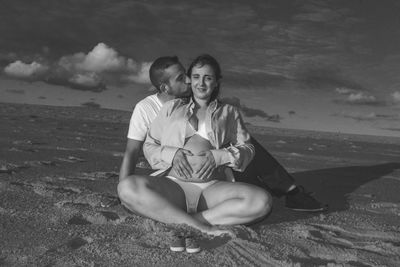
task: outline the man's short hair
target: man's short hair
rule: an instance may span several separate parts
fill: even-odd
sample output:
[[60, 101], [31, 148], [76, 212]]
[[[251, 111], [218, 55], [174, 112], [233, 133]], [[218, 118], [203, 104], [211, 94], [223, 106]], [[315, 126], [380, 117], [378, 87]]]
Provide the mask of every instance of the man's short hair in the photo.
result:
[[163, 83], [168, 81], [168, 76], [167, 78], [164, 71], [169, 67], [176, 64], [180, 64], [179, 60], [177, 56], [163, 56], [165, 57], [160, 57], [155, 60], [152, 64], [149, 70], [149, 74], [151, 82], [156, 88], [159, 92], [160, 90], [160, 85]]

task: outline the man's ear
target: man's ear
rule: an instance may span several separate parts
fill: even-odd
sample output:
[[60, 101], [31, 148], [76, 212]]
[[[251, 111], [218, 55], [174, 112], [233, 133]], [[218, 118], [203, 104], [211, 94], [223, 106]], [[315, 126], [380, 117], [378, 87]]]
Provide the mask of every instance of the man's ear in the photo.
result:
[[169, 88], [167, 84], [165, 83], [161, 83], [160, 88], [161, 92], [169, 93], [168, 92]]

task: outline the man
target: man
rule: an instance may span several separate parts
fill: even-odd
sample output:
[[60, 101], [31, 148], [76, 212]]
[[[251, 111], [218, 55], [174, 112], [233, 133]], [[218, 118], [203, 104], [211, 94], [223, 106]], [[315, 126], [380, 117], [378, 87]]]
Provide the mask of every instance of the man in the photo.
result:
[[[162, 57], [155, 61], [150, 72], [150, 78], [153, 84], [157, 89], [157, 93], [149, 96], [137, 103], [134, 110], [131, 118], [127, 137], [128, 137], [127, 145], [126, 149], [120, 170], [120, 181], [124, 178], [134, 173], [138, 158], [142, 151], [142, 147], [151, 123], [157, 116], [163, 104], [173, 99], [180, 97], [188, 97], [191, 93], [189, 85], [190, 81], [186, 75], [184, 69], [176, 57]], [[159, 83], [160, 78], [166, 79], [168, 76], [171, 84]], [[160, 68], [156, 67], [159, 63]]]
[[[191, 92], [189, 86], [189, 80], [183, 68], [176, 57], [163, 57], [156, 60], [153, 64], [150, 70], [150, 78], [153, 85], [157, 88], [158, 93], [150, 96], [139, 102], [136, 106], [133, 112], [129, 128], [127, 145], [120, 172], [119, 196], [123, 192], [124, 196], [129, 195], [129, 190], [125, 190], [121, 183], [127, 178], [135, 173], [135, 167], [139, 156], [142, 150], [142, 146], [151, 123], [157, 115], [163, 104], [172, 99], [189, 96]], [[322, 211], [327, 208], [317, 201], [300, 187], [295, 185], [294, 180], [287, 172], [256, 140], [252, 139], [256, 152], [256, 156], [243, 174], [235, 173], [236, 181], [251, 183], [267, 188], [271, 192], [278, 196], [286, 195], [286, 206], [294, 210], [303, 211]]]

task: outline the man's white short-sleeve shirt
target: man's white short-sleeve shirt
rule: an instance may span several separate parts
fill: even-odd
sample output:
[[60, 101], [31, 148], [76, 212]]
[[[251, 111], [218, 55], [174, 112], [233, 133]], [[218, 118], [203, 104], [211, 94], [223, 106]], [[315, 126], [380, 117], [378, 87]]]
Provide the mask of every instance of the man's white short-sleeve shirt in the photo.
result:
[[133, 111], [131, 118], [127, 138], [132, 139], [140, 141], [144, 141], [150, 126], [153, 121], [159, 113], [161, 109], [162, 105], [161, 101], [158, 98], [156, 93], [145, 98], [137, 103]]

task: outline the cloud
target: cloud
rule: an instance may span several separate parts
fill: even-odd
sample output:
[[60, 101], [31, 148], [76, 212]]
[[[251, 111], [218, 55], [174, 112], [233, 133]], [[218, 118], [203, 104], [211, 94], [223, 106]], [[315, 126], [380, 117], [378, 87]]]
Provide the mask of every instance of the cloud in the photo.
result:
[[67, 80], [71, 83], [76, 85], [80, 85], [86, 87], [97, 87], [101, 85], [102, 83], [102, 81], [100, 77], [96, 73], [90, 72], [88, 73], [84, 73], [80, 74], [80, 73], [75, 74], [69, 79]]
[[125, 81], [144, 84], [150, 83], [149, 75], [148, 72], [152, 62], [144, 62], [140, 63], [130, 58], [127, 58], [119, 55], [117, 51], [103, 43], [99, 43], [87, 54], [82, 53], [82, 52], [62, 57], [57, 64], [68, 73], [72, 73], [76, 78], [72, 79], [77, 83], [83, 82], [82, 86], [88, 82], [95, 82], [92, 78], [94, 77], [93, 72], [97, 75], [96, 81], [104, 80], [122, 82], [120, 81]]
[[332, 114], [332, 116], [340, 117], [349, 118], [359, 121], [374, 121], [381, 120], [392, 121], [396, 121], [400, 119], [400, 116], [396, 115], [382, 114], [378, 114], [374, 112], [367, 113], [353, 112], [348, 112], [342, 111], [344, 112], [336, 113]]
[[375, 96], [362, 92], [358, 92], [356, 93], [352, 93], [347, 97], [346, 102], [353, 104], [377, 104], [378, 102]]
[[395, 91], [397, 92], [393, 92], [391, 96], [392, 96], [393, 100], [395, 103], [399, 103], [400, 105], [400, 91]]
[[348, 95], [353, 93], [357, 93], [358, 92], [357, 90], [345, 87], [339, 87], [335, 89], [336, 92], [342, 95]]
[[112, 48], [103, 43], [100, 43], [94, 47], [92, 51], [91, 51], [86, 55], [82, 52], [62, 57], [59, 62], [60, 66], [70, 71], [82, 71], [93, 72], [120, 71], [124, 71], [127, 67], [127, 59], [121, 56]]
[[19, 60], [17, 60], [4, 68], [4, 72], [8, 75], [12, 77], [24, 79], [34, 79], [38, 78], [47, 72], [48, 68], [49, 67], [41, 64], [42, 63], [35, 62], [35, 61], [29, 64], [23, 62]]
[[366, 92], [362, 92], [362, 91], [347, 87], [339, 87], [335, 89], [335, 90], [338, 94], [346, 96], [346, 98], [338, 100], [334, 100], [334, 102], [341, 103], [343, 103], [355, 105], [387, 105], [387, 103], [383, 101], [379, 101], [375, 96], [370, 94]]
[[107, 88], [101, 76], [96, 73], [92, 72], [78, 72], [78, 73], [67, 71], [66, 69], [58, 67], [54, 67], [45, 77], [44, 81], [48, 83], [62, 86], [66, 86], [74, 89], [87, 91], [100, 92], [106, 90]]
[[136, 83], [139, 83], [146, 84], [150, 83], [149, 72], [150, 67], [152, 63], [153, 62], [144, 62], [139, 65], [141, 66], [136, 69], [136, 73], [129, 75], [128, 75], [127, 79]]
[[9, 76], [19, 79], [42, 80], [48, 83], [60, 85], [82, 90], [89, 90], [99, 92], [107, 89], [106, 84], [137, 83], [146, 84], [150, 83], [148, 71], [152, 62], [137, 62], [133, 59], [120, 56], [116, 50], [103, 43], [99, 43], [90, 51], [86, 54], [82, 52], [64, 56], [62, 56], [59, 60], [48, 66], [34, 61], [30, 64], [26, 64], [19, 60], [15, 61], [4, 68], [4, 72]]
[[243, 113], [244, 116], [249, 117], [253, 117], [257, 116], [263, 118], [265, 118], [267, 121], [278, 122], [283, 118], [278, 114], [269, 115], [265, 112], [263, 110], [250, 108], [245, 106], [240, 103], [240, 99], [236, 97], [225, 97], [220, 100], [224, 103], [230, 104], [236, 107], [240, 108]]

